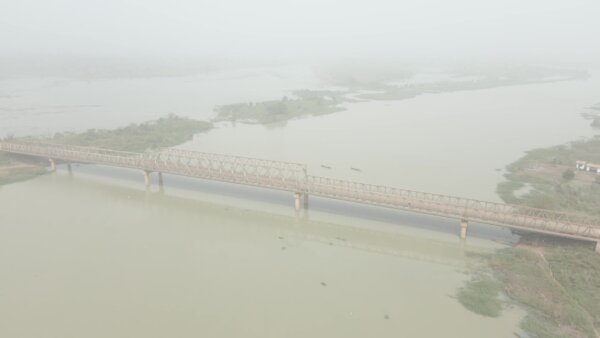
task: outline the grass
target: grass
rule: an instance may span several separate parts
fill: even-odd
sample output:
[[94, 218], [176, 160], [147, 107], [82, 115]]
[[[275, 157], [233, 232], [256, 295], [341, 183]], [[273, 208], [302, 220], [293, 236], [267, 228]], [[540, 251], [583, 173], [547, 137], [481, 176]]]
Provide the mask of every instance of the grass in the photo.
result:
[[468, 282], [458, 292], [457, 297], [461, 304], [471, 311], [489, 317], [498, 317], [502, 310], [502, 302], [498, 295], [504, 293], [513, 301], [528, 310], [528, 314], [521, 323], [521, 328], [533, 336], [542, 338], [565, 337], [596, 337], [595, 329], [600, 323], [600, 256], [585, 248], [570, 245], [545, 248], [518, 247], [500, 250], [488, 256], [487, 260], [494, 275], [477, 276]]
[[[529, 69], [517, 68], [515, 69], [504, 69], [469, 72], [461, 75], [470, 76], [475, 76], [475, 79], [464, 81], [441, 81], [426, 83], [418, 83], [406, 85], [394, 85], [383, 83], [364, 83], [361, 88], [355, 84], [353, 86], [364, 90], [379, 91], [375, 93], [367, 93], [358, 95], [358, 98], [376, 100], [400, 100], [412, 98], [425, 93], [437, 93], [461, 91], [486, 89], [498, 87], [569, 80], [587, 77], [587, 74], [575, 71], [571, 72], [558, 72], [550, 70], [539, 70]], [[545, 77], [552, 74], [561, 76], [559, 78], [551, 79]]]
[[42, 167], [37, 167], [18, 171], [14, 171], [6, 175], [0, 175], [0, 186], [27, 180], [47, 173], [46, 169]]
[[336, 91], [325, 91], [300, 90], [293, 92], [294, 98], [284, 97], [280, 100], [265, 101], [253, 103], [240, 103], [221, 106], [214, 108], [218, 114], [217, 119], [223, 121], [227, 120], [253, 123], [268, 124], [287, 121], [294, 118], [311, 115], [323, 115], [345, 110], [340, 104], [350, 100], [343, 97], [346, 92]]
[[477, 276], [466, 283], [466, 285], [460, 289], [457, 294], [457, 298], [464, 307], [473, 312], [488, 317], [499, 317], [502, 311], [502, 302], [499, 295], [502, 290], [500, 283], [492, 277], [488, 276]]
[[82, 133], [62, 133], [56, 134], [51, 141], [58, 143], [97, 147], [124, 151], [141, 152], [162, 147], [168, 147], [181, 144], [192, 139], [193, 135], [200, 132], [206, 131], [212, 128], [212, 124], [208, 122], [195, 120], [172, 115], [155, 121], [138, 124], [132, 124], [126, 127], [110, 130], [92, 129]]
[[600, 327], [600, 255], [591, 253], [589, 249], [577, 247], [557, 247], [548, 250], [546, 257], [557, 281], [562, 285], [571, 298], [583, 307], [590, 314], [594, 327]]
[[[138, 124], [132, 124], [126, 127], [110, 130], [92, 129], [82, 133], [61, 133], [57, 134], [49, 140], [58, 143], [95, 147], [134, 152], [141, 152], [158, 148], [178, 145], [192, 139], [194, 134], [213, 128], [211, 123], [171, 115], [154, 121]], [[22, 181], [35, 177], [42, 174], [46, 173], [44, 166], [35, 161], [6, 154], [0, 153], [0, 185]], [[11, 170], [7, 168], [14, 165], [22, 165], [28, 164], [33, 166]], [[33, 138], [23, 138], [28, 141]], [[49, 141], [47, 139], [41, 141]], [[2, 171], [2, 167], [6, 168]]]
[[[498, 184], [496, 191], [506, 203], [517, 204], [538, 208], [572, 212], [600, 216], [600, 181], [594, 173], [575, 171], [573, 176], [564, 177], [563, 174], [567, 171], [572, 171], [577, 160], [582, 160], [596, 163], [600, 162], [600, 136], [588, 140], [573, 142], [565, 145], [536, 149], [527, 152], [526, 155], [506, 167], [505, 181]], [[528, 184], [533, 188], [527, 193], [517, 197], [516, 192], [526, 184]]]
[[5, 153], [0, 153], [0, 186], [21, 181], [27, 180], [46, 173], [47, 172], [42, 163], [38, 160], [16, 155], [12, 155]]
[[[556, 244], [546, 247], [521, 245], [520, 247], [501, 250], [489, 256], [488, 261], [494, 275], [501, 284], [502, 291], [512, 300], [528, 309], [528, 314], [521, 324], [522, 329], [535, 337], [549, 338], [572, 337], [598, 337], [596, 328], [600, 328], [600, 255], [584, 246]], [[589, 139], [552, 147], [530, 150], [521, 158], [507, 166], [506, 180], [497, 186], [497, 192], [505, 202], [541, 208], [595, 216], [600, 216], [600, 178], [594, 173], [577, 171], [573, 171], [577, 160], [600, 163], [600, 136]], [[517, 195], [517, 191], [526, 186], [532, 187], [525, 194]]]

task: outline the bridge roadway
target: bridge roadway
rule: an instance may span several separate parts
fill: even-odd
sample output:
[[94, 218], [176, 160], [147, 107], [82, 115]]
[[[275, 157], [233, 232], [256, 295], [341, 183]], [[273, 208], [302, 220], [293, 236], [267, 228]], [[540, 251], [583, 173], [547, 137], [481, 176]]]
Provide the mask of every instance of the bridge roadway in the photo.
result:
[[414, 191], [385, 186], [310, 175], [305, 164], [175, 149], [164, 149], [153, 152], [137, 153], [79, 146], [34, 142], [1, 141], [0, 151], [16, 154], [40, 157], [48, 159], [54, 171], [57, 160], [69, 163], [86, 163], [136, 169], [143, 171], [146, 185], [149, 185], [149, 176], [153, 171], [159, 174], [159, 184], [163, 185], [162, 174], [165, 173], [287, 191], [293, 193], [296, 211], [300, 209], [300, 198], [304, 195], [304, 206], [308, 207], [308, 195], [335, 199], [451, 218], [460, 220], [460, 238], [466, 238], [468, 222], [474, 222], [501, 226], [526, 231], [535, 232], [596, 242], [596, 250], [600, 251], [600, 220], [587, 216], [465, 198], [453, 196]]

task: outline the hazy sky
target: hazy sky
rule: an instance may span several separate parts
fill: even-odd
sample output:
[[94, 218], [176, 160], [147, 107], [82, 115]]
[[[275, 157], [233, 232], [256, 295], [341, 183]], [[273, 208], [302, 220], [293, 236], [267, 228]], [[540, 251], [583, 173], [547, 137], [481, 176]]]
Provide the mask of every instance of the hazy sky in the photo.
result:
[[230, 0], [207, 1], [109, 0], [98, 1], [72, 0], [2, 0], [0, 15], [0, 52], [13, 55], [41, 52], [53, 54], [118, 55], [198, 55], [239, 57], [246, 56], [304, 57], [385, 55], [419, 57], [455, 58], [464, 56], [477, 57], [513, 57], [588, 60], [600, 58], [600, 0], [417, 0], [403, 1], [305, 0], [301, 1], [275, 0], [236, 1]]

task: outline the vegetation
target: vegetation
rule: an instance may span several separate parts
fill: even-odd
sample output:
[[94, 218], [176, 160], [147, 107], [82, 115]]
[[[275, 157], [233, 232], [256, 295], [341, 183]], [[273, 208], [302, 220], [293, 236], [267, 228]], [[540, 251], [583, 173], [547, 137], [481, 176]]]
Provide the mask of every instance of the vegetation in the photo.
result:
[[501, 315], [502, 303], [498, 295], [503, 293], [515, 302], [528, 310], [528, 314], [521, 323], [522, 329], [535, 337], [547, 338], [554, 337], [596, 337], [596, 329], [600, 324], [600, 255], [594, 254], [587, 248], [569, 245], [561, 245], [546, 248], [526, 246], [504, 249], [486, 257], [495, 277], [476, 277], [458, 292], [458, 299], [469, 310], [487, 316], [495, 317]]
[[557, 81], [556, 79], [531, 78], [492, 76], [485, 76], [480, 78], [458, 81], [454, 80], [398, 86], [398, 85], [387, 85], [378, 84], [374, 86], [365, 86], [363, 89], [380, 91], [373, 93], [367, 93], [358, 95], [359, 98], [377, 100], [399, 100], [411, 98], [427, 93], [436, 93], [460, 91], [485, 89], [498, 87]]
[[562, 177], [565, 180], [569, 180], [573, 179], [575, 175], [573, 171], [574, 170], [568, 169], [563, 172]]
[[[64, 133], [56, 134], [50, 141], [58, 143], [95, 147], [126, 151], [140, 152], [161, 147], [167, 147], [181, 144], [191, 139], [196, 133], [208, 130], [213, 126], [209, 123], [171, 115], [155, 121], [138, 124], [132, 124], [126, 127], [110, 130], [104, 130], [92, 129], [82, 133]], [[40, 163], [30, 159], [0, 153], [0, 185], [26, 180], [42, 174], [46, 172], [45, 163]], [[28, 141], [32, 138], [23, 138]]]
[[598, 103], [593, 106], [589, 107], [589, 112], [586, 112], [581, 114], [583, 118], [587, 120], [591, 120], [591, 126], [594, 128], [600, 128], [600, 116], [598, 112], [599, 110], [600, 112], [600, 103]]
[[[440, 81], [405, 84], [394, 84], [392, 78], [381, 77], [377, 79], [370, 78], [362, 81], [352, 78], [338, 84], [345, 85], [356, 90], [371, 91], [367, 93], [362, 93], [356, 97], [363, 99], [378, 100], [400, 100], [412, 98], [422, 94], [484, 89], [505, 86], [561, 81], [582, 78], [589, 76], [586, 72], [566, 70], [551, 69], [540, 67], [513, 66], [492, 68], [488, 67], [469, 67], [451, 70], [452, 78]], [[405, 80], [409, 77], [410, 73], [398, 73], [397, 79]]]
[[[591, 215], [600, 216], [600, 186], [598, 177], [595, 173], [583, 171], [573, 171], [576, 160], [581, 160], [594, 163], [600, 163], [600, 136], [587, 140], [574, 142], [565, 145], [536, 149], [529, 151], [522, 158], [507, 166], [506, 181], [499, 184], [496, 191], [504, 201], [508, 203], [525, 205], [533, 207], [572, 212], [577, 212]], [[519, 195], [517, 191], [526, 185], [532, 188], [527, 193]]]
[[46, 169], [40, 166], [38, 167], [22, 168], [18, 170], [10, 171], [2, 171], [0, 166], [0, 186], [8, 184], [27, 180], [47, 173]]
[[[496, 291], [494, 282], [499, 283], [500, 293], [529, 311], [520, 327], [534, 337], [550, 338], [571, 337], [597, 337], [600, 326], [600, 255], [581, 245], [555, 244], [551, 246], [529, 245], [525, 236], [517, 247], [500, 250], [486, 258], [492, 273], [487, 279], [475, 278], [458, 291], [458, 299], [469, 310], [487, 316], [497, 316], [500, 298], [494, 296]], [[600, 164], [600, 136], [591, 139], [574, 142], [564, 145], [532, 150], [515, 162], [507, 166], [506, 181], [499, 184], [497, 191], [505, 202], [535, 207], [600, 216], [600, 176], [592, 172], [572, 170], [577, 160]]]
[[487, 275], [482, 276], [478, 276], [472, 279], [462, 288], [458, 291], [457, 298], [464, 307], [475, 313], [489, 317], [497, 317], [501, 314], [502, 308], [502, 302], [499, 295], [502, 290], [502, 284], [492, 277]]
[[189, 119], [170, 114], [168, 117], [154, 121], [138, 124], [132, 124], [126, 127], [110, 130], [106, 130], [92, 129], [82, 133], [60, 133], [55, 135], [52, 140], [53, 142], [85, 146], [90, 146], [124, 151], [141, 152], [151, 149], [178, 145], [192, 139], [193, 135], [200, 132], [208, 130], [212, 128], [212, 124], [208, 122]]
[[550, 69], [538, 67], [510, 67], [495, 69], [465, 68], [453, 71], [454, 78], [432, 82], [398, 84], [398, 80], [404, 82], [414, 75], [412, 71], [392, 66], [354, 65], [350, 67], [344, 66], [336, 66], [324, 71], [319, 74], [332, 84], [348, 88], [348, 91], [322, 90], [301, 90], [293, 92], [293, 98], [284, 97], [279, 100], [230, 104], [216, 107], [217, 121], [238, 121], [250, 123], [270, 124], [284, 122], [294, 118], [312, 115], [323, 115], [345, 110], [340, 103], [356, 101], [348, 98], [347, 94], [354, 94], [356, 98], [370, 100], [398, 100], [409, 99], [425, 93], [434, 93], [482, 89], [503, 86], [570, 80], [589, 76], [584, 72]]
[[345, 108], [339, 106], [341, 103], [350, 100], [342, 96], [346, 93], [345, 92], [324, 90], [320, 91], [302, 90], [293, 92], [295, 98], [284, 97], [280, 100], [258, 102], [254, 103], [239, 103], [216, 107], [215, 110], [218, 113], [217, 120], [226, 120], [239, 121], [253, 123], [267, 124], [286, 121], [295, 118], [310, 115], [321, 115], [328, 114], [344, 110]]
[[46, 173], [45, 167], [39, 163], [41, 162], [28, 158], [24, 158], [20, 156], [14, 156], [0, 152], [0, 186], [29, 179]]

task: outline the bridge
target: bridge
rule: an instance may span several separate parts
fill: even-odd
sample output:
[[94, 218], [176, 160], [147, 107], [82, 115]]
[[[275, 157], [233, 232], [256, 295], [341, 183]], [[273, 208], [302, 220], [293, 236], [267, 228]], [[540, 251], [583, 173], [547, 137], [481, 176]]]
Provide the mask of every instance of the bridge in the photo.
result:
[[294, 197], [294, 206], [297, 211], [301, 208], [301, 200], [303, 196], [304, 208], [308, 207], [309, 196], [315, 196], [439, 216], [460, 220], [460, 237], [465, 240], [469, 222], [488, 224], [524, 231], [534, 232], [595, 242], [596, 251], [600, 251], [600, 220], [588, 216], [478, 200], [446, 195], [422, 192], [332, 178], [309, 175], [305, 164], [175, 149], [163, 149], [152, 152], [138, 153], [79, 146], [38, 142], [1, 141], [0, 150], [9, 153], [33, 156], [48, 159], [52, 170], [56, 169], [55, 164], [57, 160], [69, 163], [86, 163], [134, 169], [142, 171], [146, 187], [150, 184], [150, 173], [157, 173], [159, 185], [163, 185], [163, 173], [259, 187], [290, 192]]

